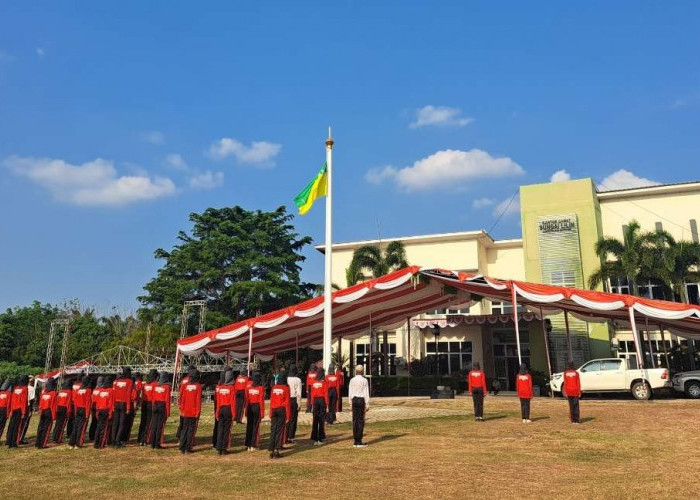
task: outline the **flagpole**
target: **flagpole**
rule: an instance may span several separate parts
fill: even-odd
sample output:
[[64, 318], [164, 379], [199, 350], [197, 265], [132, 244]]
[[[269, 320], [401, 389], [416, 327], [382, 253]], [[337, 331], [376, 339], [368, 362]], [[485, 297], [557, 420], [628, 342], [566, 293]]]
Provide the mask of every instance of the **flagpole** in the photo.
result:
[[326, 184], [327, 188], [326, 201], [325, 253], [324, 286], [324, 313], [323, 336], [323, 361], [324, 369], [328, 369], [331, 359], [332, 327], [332, 285], [331, 281], [332, 259], [332, 150], [334, 142], [331, 135], [331, 128], [329, 127], [328, 138], [325, 143], [326, 147]]

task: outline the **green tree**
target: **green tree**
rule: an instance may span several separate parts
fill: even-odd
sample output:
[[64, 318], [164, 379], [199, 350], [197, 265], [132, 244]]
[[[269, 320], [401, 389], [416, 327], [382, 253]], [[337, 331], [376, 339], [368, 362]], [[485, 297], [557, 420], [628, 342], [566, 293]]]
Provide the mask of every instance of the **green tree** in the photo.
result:
[[689, 303], [687, 291], [685, 284], [700, 282], [700, 244], [690, 241], [676, 241], [669, 236], [668, 242], [668, 246], [662, 258], [657, 259], [656, 264], [657, 273], [663, 281], [673, 292], [678, 300], [684, 303]]
[[403, 268], [408, 266], [405, 249], [403, 243], [399, 241], [391, 241], [383, 251], [380, 245], [367, 245], [357, 248], [354, 252], [349, 268], [346, 269], [346, 277], [348, 286], [354, 285], [358, 282], [368, 279], [366, 272], [373, 278], [377, 278], [395, 270]]
[[[294, 218], [282, 207], [270, 212], [249, 211], [237, 206], [232, 208], [208, 209], [202, 213], [192, 213], [189, 218], [193, 225], [191, 233], [181, 231], [178, 236], [179, 243], [170, 251], [157, 249], [154, 256], [164, 262], [156, 277], [144, 286], [146, 293], [138, 299], [165, 323], [178, 324], [184, 300], [206, 299], [208, 304], [207, 328], [212, 328], [287, 306], [307, 298], [313, 293], [314, 286], [300, 280], [300, 263], [305, 259], [300, 253], [303, 247], [311, 243], [311, 237], [299, 237], [290, 221]], [[191, 321], [192, 331], [187, 333], [193, 333], [197, 321]]]

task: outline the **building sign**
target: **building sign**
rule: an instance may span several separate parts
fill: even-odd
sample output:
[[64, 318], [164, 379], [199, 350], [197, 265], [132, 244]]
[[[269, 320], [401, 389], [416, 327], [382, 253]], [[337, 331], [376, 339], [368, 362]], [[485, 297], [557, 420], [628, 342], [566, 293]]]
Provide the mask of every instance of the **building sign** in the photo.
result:
[[563, 232], [568, 231], [577, 231], [576, 219], [569, 217], [561, 218], [539, 220], [539, 232], [542, 233]]

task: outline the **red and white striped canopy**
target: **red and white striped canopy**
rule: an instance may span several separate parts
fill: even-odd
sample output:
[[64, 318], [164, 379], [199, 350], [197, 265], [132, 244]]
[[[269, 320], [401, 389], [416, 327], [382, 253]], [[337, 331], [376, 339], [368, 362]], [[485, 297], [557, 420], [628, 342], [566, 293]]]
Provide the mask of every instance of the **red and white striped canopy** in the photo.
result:
[[[423, 269], [418, 266], [412, 266], [389, 274], [333, 293], [333, 337], [354, 338], [364, 335], [374, 328], [390, 329], [402, 325], [409, 317], [435, 310], [458, 307], [473, 303], [472, 294], [492, 300], [510, 302], [514, 300], [532, 311], [546, 315], [567, 311], [576, 317], [588, 321], [604, 321], [612, 319], [625, 324], [635, 321], [648, 321], [651, 328], [661, 326], [681, 336], [700, 339], [700, 306], [690, 305], [617, 294], [517, 281], [495, 279], [481, 275], [437, 269]], [[296, 305], [179, 340], [178, 351], [184, 354], [198, 354], [204, 352], [216, 356], [247, 357], [249, 352], [265, 359], [277, 353], [321, 343], [323, 334], [323, 297], [317, 297]]]
[[[87, 361], [84, 361], [65, 367], [64, 372], [65, 375], [72, 375], [80, 373], [90, 366], [91, 362]], [[57, 369], [52, 371], [35, 376], [37, 380], [42, 383], [46, 382], [50, 377], [55, 379], [59, 377], [61, 373], [61, 369]]]

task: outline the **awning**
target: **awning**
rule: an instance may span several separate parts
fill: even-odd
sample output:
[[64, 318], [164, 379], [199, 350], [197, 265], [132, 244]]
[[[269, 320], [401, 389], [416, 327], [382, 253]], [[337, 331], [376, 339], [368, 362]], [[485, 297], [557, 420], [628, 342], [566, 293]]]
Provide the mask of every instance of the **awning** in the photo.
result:
[[[92, 364], [87, 361], [82, 361], [70, 366], [66, 366], [64, 370], [64, 375], [71, 375], [78, 374], [85, 370]], [[46, 382], [50, 377], [55, 379], [59, 377], [61, 373], [61, 369], [57, 369], [52, 371], [38, 375], [34, 378], [42, 383]]]
[[[686, 338], [700, 338], [700, 306], [565, 287], [491, 278], [476, 274], [437, 269], [423, 269], [418, 266], [412, 266], [389, 274], [333, 293], [333, 338], [355, 338], [367, 334], [371, 328], [392, 329], [405, 323], [410, 317], [436, 310], [466, 306], [483, 297], [493, 301], [512, 302], [514, 297], [518, 304], [537, 314], [558, 314], [564, 310], [585, 321], [614, 320], [622, 324], [629, 324], [634, 321], [644, 324], [647, 320], [651, 328], [662, 327]], [[323, 336], [323, 297], [317, 297], [296, 305], [179, 340], [177, 352], [188, 355], [206, 352], [214, 356], [229, 355], [242, 358], [252, 354], [268, 357], [277, 353], [320, 344]]]

